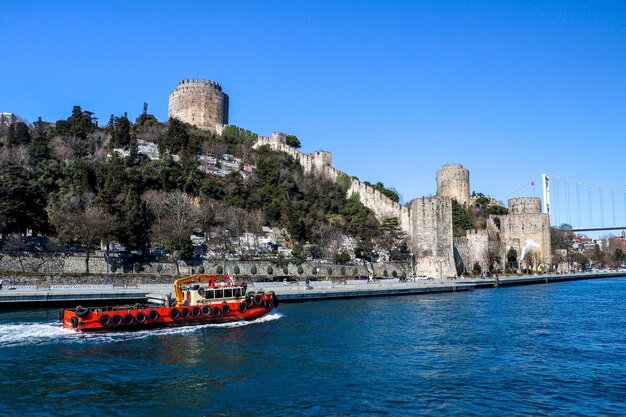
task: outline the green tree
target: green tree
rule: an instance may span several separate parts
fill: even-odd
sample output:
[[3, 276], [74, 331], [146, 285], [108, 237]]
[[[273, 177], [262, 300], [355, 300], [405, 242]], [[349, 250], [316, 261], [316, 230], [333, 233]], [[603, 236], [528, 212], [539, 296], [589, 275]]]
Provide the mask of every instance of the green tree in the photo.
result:
[[465, 230], [475, 228], [473, 221], [472, 216], [470, 211], [462, 207], [456, 200], [457, 199], [452, 199], [452, 216], [454, 232], [454, 236], [462, 236], [465, 234]]
[[[127, 249], [134, 250], [140, 250], [145, 251], [149, 244], [149, 225], [146, 204], [131, 187], [127, 190], [122, 210], [122, 228], [120, 232], [120, 242], [125, 245]], [[174, 245], [176, 250], [188, 249], [184, 242], [176, 241]]]
[[114, 124], [111, 128], [111, 143], [113, 147], [125, 147], [130, 145], [131, 141], [131, 124], [125, 112], [122, 116], [114, 118]]
[[29, 163], [31, 167], [35, 167], [45, 160], [50, 159], [49, 138], [45, 125], [39, 117], [37, 122], [34, 123], [34, 134], [28, 147]]
[[159, 148], [161, 154], [167, 152], [173, 155], [187, 149], [190, 141], [190, 135], [185, 123], [176, 118], [171, 118], [168, 123], [168, 126], [163, 136], [160, 137], [158, 142]]
[[35, 234], [46, 229], [47, 217], [44, 210], [46, 202], [45, 197], [37, 187], [28, 170], [23, 167], [13, 165], [9, 165], [0, 169], [0, 210], [0, 234], [11, 233], [25, 234], [28, 229], [32, 229]]
[[488, 206], [485, 210], [485, 216], [487, 217], [490, 215], [504, 215], [508, 214], [508, 209], [502, 206], [496, 205], [490, 205], [492, 206]]
[[250, 270], [250, 271], [252, 275], [256, 275], [258, 271], [257, 272], [257, 268], [256, 265], [253, 265]]
[[398, 217], [387, 217], [382, 222], [379, 227], [381, 233], [380, 242], [389, 255], [390, 259], [395, 248], [401, 244], [406, 237], [406, 233], [401, 229]]
[[513, 248], [511, 247], [506, 254], [507, 262], [508, 267], [512, 270], [516, 270], [518, 268], [518, 264], [517, 251]]
[[92, 112], [82, 110], [80, 106], [74, 106], [70, 117], [66, 120], [60, 120], [56, 122], [56, 134], [64, 136], [73, 136], [84, 139], [91, 133], [95, 131], [97, 127]]
[[31, 137], [29, 132], [28, 127], [25, 123], [21, 121], [11, 125], [8, 134], [8, 145], [11, 146], [28, 145], [31, 141]]
[[297, 137], [298, 136], [292, 135], [287, 135], [286, 138], [286, 144], [297, 149], [301, 147], [301, 143]]
[[475, 262], [472, 269], [472, 273], [475, 275], [480, 275], [482, 272], [482, 268], [478, 262]]
[[159, 125], [158, 121], [154, 115], [148, 113], [148, 103], [144, 102], [143, 105], [143, 111], [141, 115], [136, 119], [136, 125], [141, 131], [149, 127]]

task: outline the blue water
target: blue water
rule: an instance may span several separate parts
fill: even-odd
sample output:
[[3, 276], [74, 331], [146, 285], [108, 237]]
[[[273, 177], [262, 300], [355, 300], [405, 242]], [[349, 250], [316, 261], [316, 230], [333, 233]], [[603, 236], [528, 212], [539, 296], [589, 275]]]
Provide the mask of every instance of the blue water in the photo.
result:
[[56, 310], [0, 312], [0, 416], [305, 416], [516, 415], [551, 416], [626, 415], [626, 278], [621, 278], [427, 295], [329, 301], [281, 305], [278, 311], [256, 323], [199, 327], [127, 334], [86, 335], [65, 331], [56, 323]]

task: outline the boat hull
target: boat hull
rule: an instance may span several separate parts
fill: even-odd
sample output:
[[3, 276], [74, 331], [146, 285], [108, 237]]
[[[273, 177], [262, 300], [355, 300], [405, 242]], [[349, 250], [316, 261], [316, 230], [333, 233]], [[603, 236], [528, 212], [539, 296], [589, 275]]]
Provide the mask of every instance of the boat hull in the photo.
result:
[[155, 306], [142, 306], [138, 308], [109, 307], [101, 308], [79, 308], [60, 311], [60, 317], [63, 327], [79, 332], [91, 332], [132, 331], [163, 328], [225, 323], [254, 320], [267, 314], [277, 305], [276, 299], [268, 294], [263, 296], [262, 302], [258, 304], [247, 300], [243, 300], [202, 305], [173, 307]]

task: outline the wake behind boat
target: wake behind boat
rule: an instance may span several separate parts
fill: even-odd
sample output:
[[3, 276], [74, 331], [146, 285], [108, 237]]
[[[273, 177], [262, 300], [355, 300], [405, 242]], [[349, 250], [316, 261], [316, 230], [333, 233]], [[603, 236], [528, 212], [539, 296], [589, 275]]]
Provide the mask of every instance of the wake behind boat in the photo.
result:
[[220, 277], [209, 275], [197, 274], [181, 278], [175, 281], [173, 285], [176, 299], [175, 304], [170, 306], [169, 297], [165, 306], [154, 304], [87, 308], [79, 306], [73, 309], [61, 309], [58, 316], [64, 327], [75, 331], [92, 332], [135, 330], [233, 322], [253, 320], [265, 315], [278, 305], [278, 300], [274, 292], [246, 292], [247, 286], [243, 283], [237, 283], [227, 275]]

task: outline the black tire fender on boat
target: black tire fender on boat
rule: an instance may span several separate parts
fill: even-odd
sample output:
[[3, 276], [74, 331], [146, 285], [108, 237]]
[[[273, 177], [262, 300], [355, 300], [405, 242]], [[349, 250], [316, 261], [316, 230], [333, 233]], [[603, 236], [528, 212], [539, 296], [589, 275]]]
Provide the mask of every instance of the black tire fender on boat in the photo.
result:
[[60, 309], [58, 315], [58, 319], [61, 321], [63, 321], [64, 311], [65, 311], [64, 309]]
[[251, 299], [253, 298], [247, 298], [245, 301], [246, 307], [249, 308], [253, 306], [254, 304], [253, 300]]
[[245, 313], [247, 311], [248, 307], [245, 301], [244, 301], [240, 303], [238, 307], [238, 311], [241, 313]]
[[221, 309], [218, 307], [216, 306], [212, 308], [212, 315], [217, 318], [218, 317], [221, 315]]
[[123, 319], [123, 323], [126, 325], [131, 325], [134, 323], [135, 319], [135, 317], [130, 313], [128, 313], [124, 315]]
[[135, 318], [136, 319], [138, 323], [142, 323], [142, 324], [146, 321], [147, 317], [146, 314], [141, 311], [140, 311], [136, 313]]
[[159, 313], [155, 310], [150, 310], [147, 315], [147, 318], [151, 321], [156, 321], [159, 317]]
[[264, 302], [264, 304], [265, 308], [270, 309], [272, 305], [271, 301], [269, 299], [265, 299]]
[[187, 319], [190, 315], [190, 311], [187, 307], [183, 307], [181, 310], [180, 315], [181, 313], [181, 318]]
[[208, 317], [211, 315], [211, 308], [207, 305], [206, 305], [202, 307], [201, 312], [203, 316]]
[[98, 319], [100, 324], [104, 327], [105, 327], [111, 324], [111, 317], [107, 314], [103, 314]]
[[119, 326], [122, 323], [123, 319], [121, 315], [117, 314], [116, 314], [112, 316], [111, 320], [111, 324], [115, 326]]
[[256, 294], [253, 299], [254, 304], [257, 306], [259, 306], [263, 304], [263, 302], [262, 298], [260, 294]]
[[70, 320], [71, 325], [73, 328], [77, 328], [79, 322], [77, 317], [75, 316], [73, 316]]
[[229, 306], [226, 304], [224, 304], [221, 308], [221, 312], [223, 315], [227, 315], [229, 314], [231, 310]]
[[276, 295], [274, 291], [271, 291], [270, 293], [273, 305], [275, 306], [273, 307], [278, 307], [279, 303], [278, 297]]
[[180, 316], [180, 310], [179, 310], [176, 308], [171, 308], [169, 314], [170, 317], [175, 320], [176, 318], [177, 320]]
[[80, 318], [82, 318], [86, 316], [88, 314], [89, 310], [90, 309], [80, 306], [78, 306], [75, 310], [75, 315]]
[[195, 306], [191, 309], [191, 315], [195, 318], [199, 317], [201, 314], [201, 309], [199, 307]]

